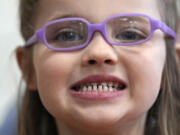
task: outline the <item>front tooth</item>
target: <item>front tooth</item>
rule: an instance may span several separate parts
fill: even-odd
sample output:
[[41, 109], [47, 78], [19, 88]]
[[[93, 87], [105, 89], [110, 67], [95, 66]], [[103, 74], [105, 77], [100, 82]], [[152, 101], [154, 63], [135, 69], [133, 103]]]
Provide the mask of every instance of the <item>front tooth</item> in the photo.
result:
[[99, 91], [102, 91], [103, 90], [103, 86], [101, 85], [99, 85], [98, 88]]
[[83, 86], [82, 88], [84, 92], [88, 90], [86, 86]]
[[93, 91], [97, 91], [97, 83], [93, 83]]
[[108, 87], [105, 85], [103, 89], [105, 90], [103, 91], [108, 91]]
[[88, 87], [88, 91], [92, 91], [92, 86], [90, 84]]
[[113, 86], [109, 87], [109, 91], [111, 91], [112, 93], [113, 89], [112, 87]]
[[109, 82], [108, 85], [108, 87], [112, 87], [113, 86], [113, 82]]
[[104, 91], [108, 91], [107, 83], [102, 83], [103, 89]]

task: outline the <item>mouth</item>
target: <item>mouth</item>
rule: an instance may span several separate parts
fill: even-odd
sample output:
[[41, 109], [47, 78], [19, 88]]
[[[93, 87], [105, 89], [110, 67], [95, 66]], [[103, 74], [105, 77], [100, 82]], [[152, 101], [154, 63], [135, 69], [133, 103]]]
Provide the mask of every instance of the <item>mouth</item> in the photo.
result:
[[109, 75], [92, 75], [94, 76], [89, 76], [77, 82], [71, 86], [71, 90], [75, 92], [85, 92], [83, 93], [88, 92], [113, 92], [122, 91], [126, 89], [127, 88], [127, 84], [124, 81], [117, 77]]

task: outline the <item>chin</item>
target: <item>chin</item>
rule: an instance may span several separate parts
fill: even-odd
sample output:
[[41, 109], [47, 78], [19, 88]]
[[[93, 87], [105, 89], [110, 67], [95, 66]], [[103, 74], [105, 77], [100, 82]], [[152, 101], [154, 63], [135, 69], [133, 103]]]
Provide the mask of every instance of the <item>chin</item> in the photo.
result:
[[118, 123], [121, 118], [120, 119], [121, 115], [119, 114], [120, 115], [111, 114], [107, 112], [100, 112], [102, 113], [95, 112], [97, 113], [92, 113], [84, 114], [78, 117], [77, 115], [76, 118], [76, 123], [78, 120], [78, 123], [82, 126], [80, 127], [95, 129], [101, 129], [103, 130], [114, 127], [116, 125], [118, 125]]

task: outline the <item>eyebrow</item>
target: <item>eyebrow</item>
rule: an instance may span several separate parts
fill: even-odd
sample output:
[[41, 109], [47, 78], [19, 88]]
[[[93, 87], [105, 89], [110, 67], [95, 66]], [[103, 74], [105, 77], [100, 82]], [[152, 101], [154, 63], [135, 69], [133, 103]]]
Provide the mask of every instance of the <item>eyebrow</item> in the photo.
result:
[[49, 19], [49, 21], [60, 19], [67, 18], [74, 18], [72, 17], [85, 18], [83, 16], [75, 14], [64, 14], [62, 15], [57, 15]]

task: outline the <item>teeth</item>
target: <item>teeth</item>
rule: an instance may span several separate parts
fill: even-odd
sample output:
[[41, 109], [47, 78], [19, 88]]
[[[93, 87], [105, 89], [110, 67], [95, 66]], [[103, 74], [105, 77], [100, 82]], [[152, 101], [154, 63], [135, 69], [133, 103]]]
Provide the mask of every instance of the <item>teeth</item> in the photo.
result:
[[98, 92], [96, 91], [100, 91], [109, 92], [107, 91], [112, 92], [119, 90], [121, 90], [126, 86], [122, 85], [121, 85], [116, 82], [106, 82], [108, 83], [104, 82], [99, 84], [97, 83], [90, 83], [85, 85], [81, 85], [81, 87], [79, 87], [79, 91], [87, 92], [87, 91], [89, 92], [94, 91]]
[[82, 86], [84, 87], [81, 87], [84, 92], [89, 90], [87, 88], [86, 86]]
[[93, 83], [93, 91], [97, 91], [97, 84], [95, 83]]
[[102, 91], [103, 90], [103, 86], [101, 85], [99, 85], [98, 88], [99, 91]]
[[113, 82], [111, 82], [107, 84], [109, 85], [107, 86], [112, 87], [113, 86]]
[[88, 87], [88, 91], [92, 91], [92, 86], [90, 84]]
[[103, 88], [105, 90], [103, 91], [108, 91], [108, 88], [105, 84]]
[[111, 85], [109, 88], [109, 92], [110, 90], [112, 93], [113, 89]]

